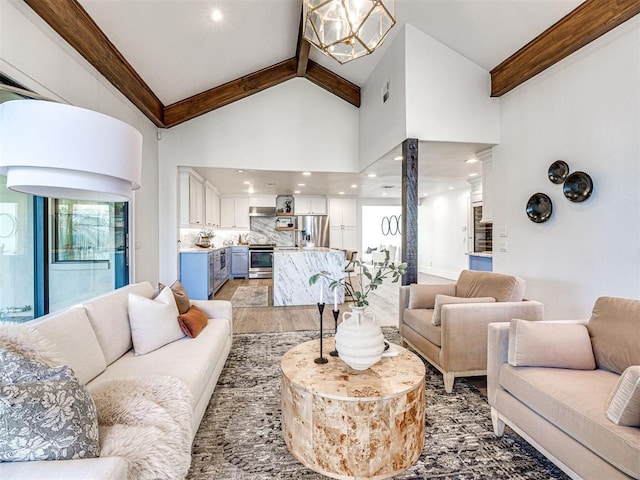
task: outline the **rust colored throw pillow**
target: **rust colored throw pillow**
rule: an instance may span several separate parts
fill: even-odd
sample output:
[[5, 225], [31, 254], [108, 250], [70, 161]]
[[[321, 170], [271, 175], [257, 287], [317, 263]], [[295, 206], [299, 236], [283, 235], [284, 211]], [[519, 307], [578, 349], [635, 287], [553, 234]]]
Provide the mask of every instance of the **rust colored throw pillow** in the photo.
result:
[[179, 314], [184, 314], [188, 312], [190, 307], [190, 301], [186, 291], [180, 281], [176, 280], [170, 287], [174, 295]]
[[178, 322], [183, 332], [190, 337], [195, 338], [207, 324], [208, 320], [205, 314], [196, 306], [193, 304], [187, 312], [178, 316]]

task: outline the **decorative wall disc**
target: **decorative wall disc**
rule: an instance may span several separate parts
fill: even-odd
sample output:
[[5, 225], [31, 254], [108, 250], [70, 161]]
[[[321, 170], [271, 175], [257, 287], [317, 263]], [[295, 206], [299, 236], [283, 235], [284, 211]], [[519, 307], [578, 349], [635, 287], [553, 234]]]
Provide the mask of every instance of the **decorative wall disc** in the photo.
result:
[[569, 167], [567, 163], [561, 160], [557, 160], [551, 164], [548, 170], [548, 177], [551, 182], [555, 184], [562, 184], [565, 180], [569, 174]]
[[531, 196], [526, 205], [526, 213], [530, 220], [536, 223], [542, 223], [547, 221], [551, 217], [553, 209], [552, 201], [549, 196], [543, 193], [536, 193]]
[[582, 202], [589, 198], [593, 191], [593, 183], [591, 177], [586, 173], [579, 171], [577, 171], [568, 176], [563, 185], [563, 192], [566, 198], [573, 202]]

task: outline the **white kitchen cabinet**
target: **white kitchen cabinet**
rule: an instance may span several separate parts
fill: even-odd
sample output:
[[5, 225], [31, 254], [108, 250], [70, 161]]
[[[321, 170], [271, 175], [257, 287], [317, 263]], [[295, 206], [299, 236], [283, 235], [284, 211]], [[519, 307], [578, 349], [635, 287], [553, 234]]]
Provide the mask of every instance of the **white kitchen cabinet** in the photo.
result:
[[221, 227], [226, 228], [249, 229], [249, 197], [221, 197], [220, 202], [220, 211]]
[[180, 169], [179, 173], [180, 183], [180, 220], [181, 226], [188, 227], [201, 227], [205, 225], [204, 206], [204, 190], [203, 179], [196, 172], [191, 169]]
[[295, 196], [294, 199], [295, 215], [327, 215], [327, 201], [325, 196]]
[[336, 227], [330, 227], [330, 246], [331, 248], [347, 250], [358, 250], [357, 245], [357, 232], [356, 227], [338, 226]]
[[220, 227], [220, 198], [215, 189], [209, 184], [205, 182], [205, 223], [207, 227]]
[[329, 220], [332, 227], [342, 225], [355, 227], [357, 223], [357, 204], [355, 198], [330, 198], [330, 208], [329, 212], [330, 218]]
[[331, 198], [329, 202], [330, 245], [331, 248], [335, 248], [349, 250], [357, 250], [357, 203], [355, 198]]

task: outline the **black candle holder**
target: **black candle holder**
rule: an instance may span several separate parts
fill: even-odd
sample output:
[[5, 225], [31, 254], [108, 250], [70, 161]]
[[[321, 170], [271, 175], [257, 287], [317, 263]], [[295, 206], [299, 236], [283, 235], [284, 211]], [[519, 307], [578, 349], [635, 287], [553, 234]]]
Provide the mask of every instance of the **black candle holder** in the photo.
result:
[[[334, 337], [337, 333], [337, 323], [339, 316], [340, 309], [336, 310], [332, 310], [333, 315], [334, 319]], [[338, 357], [339, 355], [338, 351], [337, 350], [337, 345], [331, 353], [330, 351], [330, 355], [334, 357]]]
[[317, 364], [324, 364], [329, 361], [323, 356], [323, 314], [325, 303], [317, 303], [318, 308], [320, 316], [320, 356], [313, 361]]

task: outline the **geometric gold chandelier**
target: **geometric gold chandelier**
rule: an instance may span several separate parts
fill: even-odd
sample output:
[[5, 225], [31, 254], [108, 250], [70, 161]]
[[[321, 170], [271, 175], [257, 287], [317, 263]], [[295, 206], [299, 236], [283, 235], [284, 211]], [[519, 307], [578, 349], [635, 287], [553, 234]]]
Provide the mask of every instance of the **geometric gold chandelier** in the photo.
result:
[[323, 53], [333, 58], [342, 64], [371, 53], [382, 43], [390, 30], [396, 23], [395, 14], [395, 0], [303, 0], [304, 37]]

